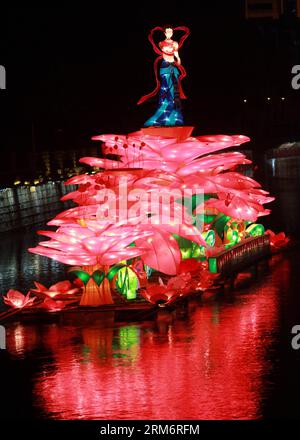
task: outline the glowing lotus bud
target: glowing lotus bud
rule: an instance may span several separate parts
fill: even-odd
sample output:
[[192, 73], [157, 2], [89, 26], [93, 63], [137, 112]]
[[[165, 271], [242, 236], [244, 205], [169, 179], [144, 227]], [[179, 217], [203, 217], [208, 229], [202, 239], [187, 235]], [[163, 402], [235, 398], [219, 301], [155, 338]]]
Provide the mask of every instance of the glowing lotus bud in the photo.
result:
[[42, 284], [35, 281], [34, 283], [36, 287], [36, 289], [31, 289], [31, 291], [35, 293], [44, 295], [51, 298], [54, 298], [58, 296], [65, 295], [73, 295], [79, 292], [79, 291], [78, 287], [74, 288], [73, 288], [71, 283], [69, 282], [71, 281], [65, 280], [67, 281], [62, 281], [57, 283], [53, 285], [48, 289], [43, 285]]
[[152, 283], [154, 284], [149, 284], [146, 289], [147, 290], [141, 290], [141, 294], [145, 297], [144, 298], [153, 304], [165, 304], [165, 305], [169, 304], [174, 301], [178, 298], [178, 291], [168, 289], [167, 286], [156, 284]]
[[284, 232], [279, 232], [281, 233], [276, 234], [271, 230], [267, 230], [266, 233], [267, 234], [270, 236], [270, 243], [273, 248], [277, 249], [281, 248], [285, 246], [289, 243], [290, 239], [287, 237], [286, 236]]
[[28, 292], [26, 296], [20, 292], [16, 290], [10, 289], [7, 293], [6, 298], [4, 295], [3, 299], [5, 304], [11, 307], [21, 309], [23, 308], [32, 306], [34, 302], [36, 299], [36, 297], [30, 297], [30, 292]]
[[179, 275], [169, 279], [166, 286], [160, 278], [159, 280], [159, 284], [148, 284], [145, 291], [141, 291], [142, 295], [150, 302], [154, 304], [169, 304], [173, 302], [177, 299], [187, 294], [191, 291], [191, 277], [190, 273], [183, 273]]

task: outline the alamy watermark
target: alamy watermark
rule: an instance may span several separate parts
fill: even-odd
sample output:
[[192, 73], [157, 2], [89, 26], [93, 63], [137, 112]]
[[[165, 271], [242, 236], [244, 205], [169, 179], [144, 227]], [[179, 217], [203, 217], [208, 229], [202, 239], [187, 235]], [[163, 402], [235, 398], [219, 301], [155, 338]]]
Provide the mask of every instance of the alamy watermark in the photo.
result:
[[291, 341], [291, 345], [294, 350], [299, 350], [300, 348], [300, 325], [294, 325], [292, 328], [291, 333], [294, 335]]
[[291, 83], [293, 89], [296, 90], [300, 89], [300, 65], [294, 65], [291, 72], [291, 73], [296, 76], [293, 76]]
[[0, 89], [6, 89], [6, 70], [4, 66], [0, 65]]
[[[178, 225], [196, 226], [200, 233], [203, 229], [203, 211], [193, 212], [193, 200], [198, 205], [204, 204], [204, 193], [203, 188], [169, 188], [165, 189], [154, 187], [149, 191], [144, 188], [132, 187], [127, 176], [122, 176], [115, 187], [98, 190], [95, 199], [98, 205], [96, 216], [98, 222], [131, 224]], [[194, 231], [187, 228], [185, 233], [193, 235]], [[86, 210], [89, 214], [89, 206], [78, 209]]]
[[6, 348], [6, 331], [4, 326], [0, 325], [0, 351], [1, 349], [5, 350]]

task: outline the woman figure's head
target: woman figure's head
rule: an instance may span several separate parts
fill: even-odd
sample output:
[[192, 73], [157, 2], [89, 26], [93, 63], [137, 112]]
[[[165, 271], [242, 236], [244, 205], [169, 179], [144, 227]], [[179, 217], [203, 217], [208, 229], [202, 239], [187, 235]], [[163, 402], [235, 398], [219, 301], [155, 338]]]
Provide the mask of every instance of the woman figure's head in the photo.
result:
[[173, 35], [173, 28], [169, 25], [165, 25], [163, 29], [164, 31], [165, 36], [167, 39], [171, 39]]

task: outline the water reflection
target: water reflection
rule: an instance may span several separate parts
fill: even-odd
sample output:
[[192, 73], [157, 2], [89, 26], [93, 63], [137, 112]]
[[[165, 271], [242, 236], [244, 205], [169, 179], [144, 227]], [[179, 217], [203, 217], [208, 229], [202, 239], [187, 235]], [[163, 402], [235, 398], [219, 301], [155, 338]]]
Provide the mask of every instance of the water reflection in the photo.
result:
[[[40, 236], [38, 236], [35, 231], [25, 233], [21, 231], [1, 236], [0, 269], [0, 295], [5, 293], [11, 288], [18, 289], [26, 293], [29, 288], [33, 286], [33, 281], [35, 280], [47, 285], [59, 280], [64, 279], [66, 271], [66, 266], [60, 263], [48, 258], [38, 256], [28, 252], [27, 248], [37, 245], [40, 240]], [[0, 311], [3, 305], [0, 300]]]
[[70, 318], [65, 322], [47, 325], [14, 324], [9, 328], [7, 346], [11, 358], [34, 358], [36, 367], [32, 370], [33, 389], [32, 402], [40, 416], [57, 419], [181, 419], [254, 419], [262, 417], [261, 401], [270, 393], [270, 386], [265, 378], [273, 367], [268, 351], [272, 349], [278, 325], [279, 292], [287, 288], [289, 266], [288, 262], [249, 289], [244, 289], [234, 296], [201, 303], [193, 301], [187, 310], [170, 313], [163, 312], [152, 321], [132, 323], [116, 323], [113, 314], [103, 314], [88, 324], [73, 323]]

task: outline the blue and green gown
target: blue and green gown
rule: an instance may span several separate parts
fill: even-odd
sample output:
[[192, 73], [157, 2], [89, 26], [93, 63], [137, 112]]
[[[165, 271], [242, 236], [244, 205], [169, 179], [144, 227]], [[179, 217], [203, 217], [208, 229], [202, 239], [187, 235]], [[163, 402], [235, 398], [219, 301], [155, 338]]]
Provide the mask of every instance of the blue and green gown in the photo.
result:
[[179, 70], [174, 63], [169, 62], [162, 60], [159, 72], [161, 80], [160, 82], [159, 99], [158, 108], [153, 116], [146, 121], [144, 125], [145, 127], [156, 126], [160, 127], [163, 126], [180, 126], [184, 125], [183, 117], [181, 109], [181, 104], [179, 90], [179, 78], [180, 74]]

